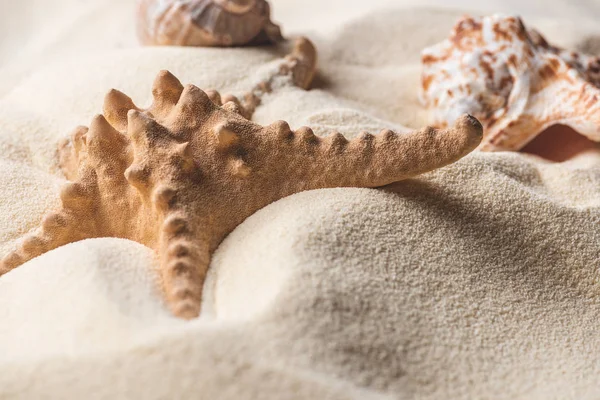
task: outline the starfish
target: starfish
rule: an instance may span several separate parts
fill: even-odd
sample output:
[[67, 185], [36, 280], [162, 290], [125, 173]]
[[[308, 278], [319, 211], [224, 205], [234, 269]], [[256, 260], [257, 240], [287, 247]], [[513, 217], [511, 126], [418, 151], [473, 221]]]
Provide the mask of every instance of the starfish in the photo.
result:
[[350, 142], [339, 132], [322, 139], [305, 126], [293, 132], [285, 121], [278, 121], [263, 127], [245, 118], [236, 102], [216, 103], [203, 91], [194, 85], [183, 86], [171, 73], [162, 70], [153, 84], [153, 103], [148, 109], [140, 109], [123, 93], [113, 90], [106, 95], [103, 115], [94, 116], [89, 128], [80, 127], [72, 134], [71, 145], [62, 147], [61, 161], [65, 174], [70, 180], [61, 190], [62, 208], [45, 215], [40, 227], [23, 241], [19, 249], [7, 255], [0, 263], [0, 275], [47, 251], [72, 242], [89, 238], [116, 237], [134, 240], [156, 250], [167, 302], [175, 315], [187, 319], [199, 315], [203, 282], [212, 254], [220, 243], [233, 229], [256, 211], [281, 198], [306, 190], [337, 187], [379, 187], [441, 167], [456, 161], [476, 148], [482, 137], [482, 127], [476, 119], [466, 115], [458, 119], [453, 127], [441, 130], [429, 128], [401, 135], [386, 129], [376, 136], [365, 132]]
[[299, 37], [285, 42], [281, 45], [286, 54], [277, 62], [277, 66], [249, 91], [245, 93], [240, 101], [235, 96], [229, 95], [223, 97], [223, 103], [230, 101], [234, 101], [240, 107], [246, 118], [250, 119], [256, 108], [260, 105], [262, 97], [266, 94], [273, 92], [273, 86], [279, 85], [278, 80], [282, 79], [287, 79], [294, 85], [305, 90], [309, 89], [316, 73], [318, 56], [314, 44], [308, 39], [304, 37]]
[[580, 53], [564, 50], [549, 44], [538, 31], [526, 29], [522, 21], [517, 17], [497, 15], [479, 18], [463, 17], [454, 27], [449, 39], [422, 51], [422, 102], [430, 108], [434, 126], [444, 126], [450, 124], [463, 113], [471, 113], [481, 121], [486, 130], [480, 149], [485, 151], [518, 150], [522, 148], [548, 127], [558, 124], [567, 125], [591, 141], [600, 142], [600, 59]]

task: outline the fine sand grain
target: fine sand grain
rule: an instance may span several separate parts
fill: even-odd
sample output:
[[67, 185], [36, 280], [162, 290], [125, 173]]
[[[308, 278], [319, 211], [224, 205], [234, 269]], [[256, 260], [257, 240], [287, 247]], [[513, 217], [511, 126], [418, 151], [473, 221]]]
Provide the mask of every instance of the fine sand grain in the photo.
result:
[[[549, 163], [533, 156], [514, 153], [475, 153], [444, 169], [379, 190], [346, 188], [305, 192], [281, 200], [252, 215], [223, 242], [214, 257], [206, 284], [202, 317], [188, 322], [171, 317], [157, 285], [156, 263], [148, 247], [111, 237], [74, 243], [42, 255], [0, 278], [0, 399], [188, 399], [596, 399], [600, 397], [600, 152], [592, 152], [563, 163]], [[113, 87], [128, 93], [141, 106], [149, 103], [152, 80], [160, 69], [169, 69], [184, 82], [235, 94], [248, 90], [276, 58], [271, 50], [253, 48], [226, 49], [138, 48], [130, 15], [133, 1], [24, 0], [2, 6], [0, 63], [0, 256], [16, 246], [21, 236], [36, 226], [45, 212], [57, 206], [59, 185], [65, 181], [56, 166], [55, 145], [78, 124], [86, 124], [101, 110], [103, 94]], [[306, 93], [282, 81], [253, 116], [261, 124], [284, 118], [295, 128], [307, 124], [319, 135], [336, 129], [353, 138], [362, 130], [392, 128], [401, 131], [426, 124], [426, 116], [417, 102], [420, 49], [444, 38], [461, 12], [444, 9], [401, 9], [393, 0], [310, 2], [273, 1], [275, 18], [289, 32], [307, 34], [320, 48], [320, 68], [314, 89]], [[558, 0], [554, 2], [489, 1], [485, 8], [524, 13], [528, 21], [559, 45], [600, 50], [599, 5]]]

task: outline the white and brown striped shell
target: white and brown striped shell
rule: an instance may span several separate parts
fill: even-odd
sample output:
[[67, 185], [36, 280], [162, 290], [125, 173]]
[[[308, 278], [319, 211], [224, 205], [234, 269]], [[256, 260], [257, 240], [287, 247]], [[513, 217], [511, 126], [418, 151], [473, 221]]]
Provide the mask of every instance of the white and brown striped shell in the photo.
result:
[[422, 51], [422, 63], [421, 100], [430, 111], [431, 123], [437, 126], [447, 126], [464, 113], [470, 113], [481, 121], [485, 129], [485, 135], [480, 149], [488, 151], [521, 149], [549, 126], [559, 124], [566, 125], [593, 141], [600, 142], [600, 63], [599, 58], [561, 49], [551, 45], [536, 31], [527, 29], [518, 17], [498, 15], [493, 15], [480, 18], [464, 17], [455, 25], [449, 38]]
[[264, 0], [137, 0], [137, 30], [141, 43], [147, 45], [209, 46], [240, 46], [250, 44], [259, 44], [278, 41], [282, 39], [279, 27], [270, 20], [270, 8], [268, 2]]

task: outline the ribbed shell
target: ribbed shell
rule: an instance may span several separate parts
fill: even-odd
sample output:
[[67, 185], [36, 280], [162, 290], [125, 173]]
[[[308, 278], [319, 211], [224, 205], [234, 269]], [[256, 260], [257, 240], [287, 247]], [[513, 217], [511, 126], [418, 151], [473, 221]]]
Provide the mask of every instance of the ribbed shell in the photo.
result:
[[264, 0], [138, 0], [137, 9], [137, 25], [138, 35], [142, 43], [148, 45], [210, 46], [239, 46], [251, 43], [272, 42], [281, 40], [281, 34], [278, 26], [271, 22], [269, 4]]

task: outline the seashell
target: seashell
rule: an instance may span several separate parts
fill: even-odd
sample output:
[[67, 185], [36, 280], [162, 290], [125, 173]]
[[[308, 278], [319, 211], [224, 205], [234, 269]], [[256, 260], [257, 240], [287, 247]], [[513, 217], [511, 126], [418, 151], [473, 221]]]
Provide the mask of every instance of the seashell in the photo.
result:
[[484, 137], [480, 149], [485, 151], [520, 150], [548, 127], [558, 124], [566, 125], [593, 141], [600, 142], [600, 60], [596, 57], [561, 49], [551, 45], [535, 30], [527, 30], [519, 17], [496, 15], [479, 18], [464, 17], [455, 25], [448, 39], [423, 51], [422, 56], [421, 100], [430, 111], [433, 125], [442, 127], [451, 123], [463, 113], [470, 113], [480, 120], [484, 127]]
[[268, 42], [276, 42], [282, 39], [280, 28], [270, 20], [270, 10], [269, 3], [265, 0], [138, 0], [136, 14], [138, 35], [142, 44], [149, 45], [208, 46], [240, 46], [250, 44], [260, 44]]
[[183, 86], [170, 72], [162, 71], [155, 81], [152, 92], [154, 101], [148, 109], [137, 108], [124, 93], [113, 90], [106, 96], [103, 115], [95, 116], [89, 128], [77, 128], [69, 144], [61, 143], [59, 160], [64, 173], [71, 181], [66, 183], [61, 193], [62, 206], [45, 217], [36, 232], [24, 239], [21, 248], [5, 256], [0, 263], [0, 275], [45, 252], [74, 241], [98, 237], [119, 237], [137, 241], [156, 250], [160, 261], [160, 272], [168, 305], [176, 316], [191, 319], [199, 314], [203, 284], [212, 254], [223, 239], [239, 224], [256, 211], [283, 197], [306, 190], [337, 187], [378, 187], [444, 166], [459, 159], [477, 147], [482, 138], [482, 126], [471, 115], [458, 118], [454, 126], [443, 130], [428, 128], [400, 135], [385, 129], [380, 135], [365, 135], [348, 142], [338, 132], [322, 140], [305, 127], [293, 132], [287, 123], [279, 121], [267, 126], [261, 126], [243, 117], [236, 107], [224, 107], [235, 103], [233, 99], [221, 106], [222, 96], [213, 91], [209, 95], [194, 85]]

